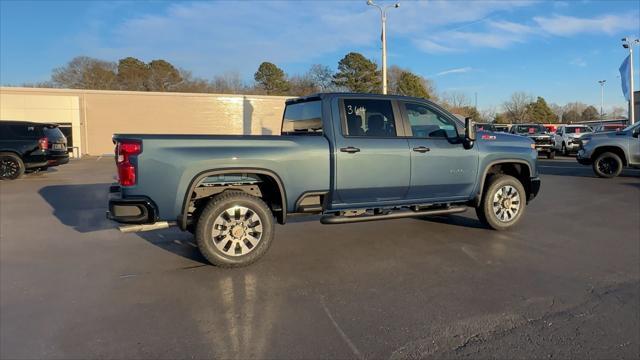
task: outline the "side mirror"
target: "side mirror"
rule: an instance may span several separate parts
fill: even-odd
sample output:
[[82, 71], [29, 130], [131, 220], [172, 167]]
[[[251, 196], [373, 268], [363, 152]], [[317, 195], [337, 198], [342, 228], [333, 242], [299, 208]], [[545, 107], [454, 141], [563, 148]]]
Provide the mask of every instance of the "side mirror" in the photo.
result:
[[640, 128], [636, 128], [636, 130], [635, 128], [632, 134], [632, 137], [637, 138], [639, 137], [640, 133]]
[[476, 135], [475, 124], [472, 119], [473, 118], [468, 117], [466, 118], [465, 119], [465, 134], [464, 145], [465, 149], [471, 149], [473, 146], [476, 139]]

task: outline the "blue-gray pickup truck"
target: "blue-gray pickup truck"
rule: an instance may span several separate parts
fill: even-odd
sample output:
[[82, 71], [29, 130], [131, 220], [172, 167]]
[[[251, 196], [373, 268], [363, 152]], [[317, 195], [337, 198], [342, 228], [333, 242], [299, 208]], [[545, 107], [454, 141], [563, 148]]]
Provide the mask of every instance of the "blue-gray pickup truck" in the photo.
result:
[[264, 255], [274, 238], [275, 222], [285, 224], [291, 216], [316, 214], [325, 225], [409, 217], [452, 214], [465, 211], [468, 206], [474, 207], [481, 222], [496, 230], [503, 230], [516, 224], [524, 214], [526, 204], [536, 196], [540, 187], [536, 166], [537, 153], [533, 141], [521, 136], [489, 132], [477, 132], [469, 118], [464, 125], [453, 115], [430, 101], [409, 97], [362, 94], [326, 93], [287, 101], [280, 136], [222, 135], [154, 135], [114, 134], [119, 185], [112, 186], [107, 218], [131, 225], [120, 227], [124, 231], [145, 231], [176, 225], [182, 230], [194, 233], [200, 251], [214, 265], [232, 267], [250, 264]]

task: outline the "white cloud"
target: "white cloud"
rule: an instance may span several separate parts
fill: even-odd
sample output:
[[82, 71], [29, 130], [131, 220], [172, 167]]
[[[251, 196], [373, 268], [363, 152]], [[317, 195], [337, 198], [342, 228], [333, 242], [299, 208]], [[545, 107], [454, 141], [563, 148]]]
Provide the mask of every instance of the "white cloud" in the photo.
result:
[[586, 61], [581, 57], [577, 57], [570, 61], [569, 64], [574, 65], [580, 67], [585, 67], [588, 65]]
[[[282, 66], [310, 63], [330, 54], [355, 50], [365, 54], [378, 54], [380, 30], [377, 10], [366, 6], [360, 1], [335, 1], [328, 4], [324, 2], [251, 1], [227, 2], [181, 2], [170, 5], [159, 13], [129, 17], [109, 26], [87, 27], [87, 31], [73, 39], [85, 52], [94, 56], [113, 60], [126, 56], [135, 56], [147, 61], [157, 58], [163, 58], [193, 71], [195, 75], [208, 77], [228, 71], [250, 74], [262, 60], [272, 61]], [[504, 49], [542, 35], [570, 35], [582, 32], [601, 32], [610, 33], [629, 28], [634, 21], [633, 16], [619, 15], [606, 15], [592, 19], [555, 15], [548, 17], [537, 17], [525, 22], [507, 21], [508, 14], [531, 5], [533, 1], [443, 1], [403, 2], [400, 9], [389, 9], [388, 36], [403, 38], [425, 53], [460, 53], [476, 48]]]
[[593, 18], [582, 18], [560, 15], [554, 15], [550, 17], [534, 17], [534, 20], [542, 30], [553, 35], [570, 36], [585, 33], [596, 33], [614, 34], [624, 30], [637, 30], [639, 26], [639, 19], [633, 14], [627, 14], [623, 15], [605, 15]]
[[231, 70], [247, 73], [256, 68], [259, 63], [266, 60], [281, 64], [289, 64], [299, 62], [311, 62], [320, 57], [338, 50], [358, 48], [362, 52], [377, 45], [376, 41], [379, 37], [379, 18], [368, 12], [368, 7], [348, 2], [328, 7], [320, 3], [306, 2], [294, 6], [289, 2], [244, 2], [201, 2], [172, 4], [161, 14], [139, 16], [127, 19], [116, 25], [108, 32], [91, 36], [92, 42], [84, 42], [87, 52], [99, 57], [115, 59], [124, 56], [135, 56], [147, 61], [156, 58], [165, 58], [202, 76], [209, 76]]
[[439, 44], [432, 40], [428, 39], [417, 39], [413, 41], [414, 45], [423, 51], [429, 53], [447, 53], [456, 52], [460, 50], [454, 48]]
[[533, 33], [536, 31], [533, 27], [519, 23], [512, 22], [506, 21], [488, 21], [488, 26], [494, 29], [514, 34], [526, 34]]
[[471, 67], [462, 67], [460, 68], [456, 68], [443, 71], [439, 72], [440, 73], [435, 74], [436, 77], [451, 74], [462, 73], [466, 73], [471, 71], [474, 69]]

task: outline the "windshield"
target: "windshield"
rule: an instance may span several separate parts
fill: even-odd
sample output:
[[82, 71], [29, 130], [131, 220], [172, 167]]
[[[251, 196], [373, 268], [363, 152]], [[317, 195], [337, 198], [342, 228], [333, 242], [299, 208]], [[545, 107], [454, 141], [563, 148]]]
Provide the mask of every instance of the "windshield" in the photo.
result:
[[629, 131], [633, 129], [638, 128], [640, 126], [640, 122], [639, 122], [635, 124], [633, 124], [629, 126], [622, 130], [625, 131]]
[[525, 134], [527, 133], [531, 134], [536, 133], [541, 133], [546, 132], [546, 128], [544, 126], [540, 125], [521, 125], [517, 127], [516, 132], [521, 134]]
[[579, 134], [580, 133], [591, 132], [592, 130], [588, 127], [584, 126], [586, 127], [567, 127], [566, 129], [566, 133], [572, 134], [573, 133]]

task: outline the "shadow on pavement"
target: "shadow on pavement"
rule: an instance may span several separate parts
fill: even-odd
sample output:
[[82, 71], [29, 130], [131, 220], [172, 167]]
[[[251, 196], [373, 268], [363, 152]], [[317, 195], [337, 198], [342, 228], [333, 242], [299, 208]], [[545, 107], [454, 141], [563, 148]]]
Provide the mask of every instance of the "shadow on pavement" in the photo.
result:
[[[39, 192], [42, 197], [53, 209], [53, 215], [63, 224], [81, 233], [86, 233], [117, 228], [117, 224], [107, 219], [105, 215], [108, 204], [110, 183], [57, 185], [43, 187]], [[152, 244], [175, 254], [200, 263], [208, 264], [197, 248], [193, 235], [187, 232], [183, 232], [176, 228], [170, 229], [136, 233], [136, 235]]]
[[63, 224], [73, 228], [77, 231], [83, 233], [113, 228], [113, 223], [107, 220], [105, 216], [107, 209], [109, 183], [100, 183], [96, 184], [61, 185], [47, 186], [41, 189], [39, 193], [43, 198], [53, 209], [53, 214]]
[[[538, 160], [538, 170], [540, 174], [548, 175], [582, 177], [593, 178], [598, 178], [594, 173], [592, 167], [590, 166], [578, 164], [577, 162], [560, 161], [546, 160], [542, 161]], [[637, 178], [640, 174], [636, 172], [638, 170], [625, 168], [619, 176], [620, 177]]]
[[415, 217], [415, 219], [431, 222], [465, 227], [468, 228], [485, 229], [489, 229], [480, 222], [480, 221], [474, 218], [470, 218], [462, 216], [456, 215], [449, 215], [447, 216], [433, 216]]

